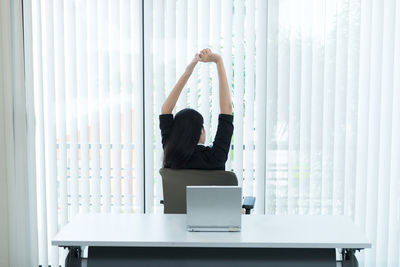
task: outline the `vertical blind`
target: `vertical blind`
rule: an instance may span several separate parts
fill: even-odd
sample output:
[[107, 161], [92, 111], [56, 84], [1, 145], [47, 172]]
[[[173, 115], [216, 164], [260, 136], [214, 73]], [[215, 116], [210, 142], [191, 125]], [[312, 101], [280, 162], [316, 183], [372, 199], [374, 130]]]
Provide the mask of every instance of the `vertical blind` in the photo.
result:
[[[207, 47], [223, 56], [234, 106], [234, 134], [226, 168], [235, 172], [246, 195], [253, 195], [257, 198], [255, 214], [347, 215], [359, 224], [373, 243], [373, 248], [358, 254], [362, 266], [400, 266], [400, 97], [400, 3], [395, 0], [212, 0], [72, 0], [31, 0], [32, 4], [32, 25], [33, 41], [33, 64], [36, 131], [36, 161], [38, 197], [39, 264], [43, 266], [62, 264], [65, 251], [50, 246], [50, 240], [59, 229], [78, 213], [95, 212], [134, 212], [161, 213], [162, 186], [159, 172], [163, 156], [158, 118], [163, 102], [196, 52]], [[205, 119], [206, 142], [211, 144], [216, 131], [219, 110], [218, 93], [218, 78], [215, 64], [199, 62], [180, 97], [174, 112], [189, 107], [199, 110]]]
[[34, 94], [36, 125], [36, 161], [38, 190], [39, 246], [39, 264], [43, 266], [57, 266], [63, 262], [64, 251], [50, 245], [51, 239], [59, 229], [78, 213], [97, 212], [143, 212], [143, 134], [141, 130], [143, 122], [142, 55], [142, 22], [141, 1], [108, 1], [104, 0], [72, 1], [54, 1], [32, 1], [34, 73]]

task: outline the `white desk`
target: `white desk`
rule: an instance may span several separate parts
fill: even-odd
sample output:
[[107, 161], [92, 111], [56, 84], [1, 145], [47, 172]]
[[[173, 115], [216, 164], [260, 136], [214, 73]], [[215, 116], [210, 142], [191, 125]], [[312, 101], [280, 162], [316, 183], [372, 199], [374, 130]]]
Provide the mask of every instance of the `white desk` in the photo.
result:
[[[232, 251], [236, 253], [241, 249], [246, 252], [260, 250], [264, 256], [266, 251], [281, 251], [291, 249], [291, 253], [301, 250], [302, 255], [307, 250], [316, 255], [316, 251], [333, 251], [337, 248], [346, 249], [353, 255], [354, 249], [370, 248], [371, 244], [358, 227], [349, 218], [338, 216], [296, 216], [292, 215], [282, 216], [248, 215], [242, 217], [242, 231], [231, 233], [204, 233], [186, 231], [186, 215], [177, 215], [123, 214], [83, 214], [77, 216], [58, 233], [52, 241], [55, 246], [71, 248], [85, 246], [93, 248], [100, 247], [105, 247], [109, 250], [113, 248], [145, 248], [159, 252], [164, 248], [172, 248], [181, 249], [198, 248], [187, 252], [189, 254], [201, 248], [222, 248], [226, 252]], [[290, 266], [273, 264], [272, 266]], [[103, 266], [98, 264], [92, 266]]]

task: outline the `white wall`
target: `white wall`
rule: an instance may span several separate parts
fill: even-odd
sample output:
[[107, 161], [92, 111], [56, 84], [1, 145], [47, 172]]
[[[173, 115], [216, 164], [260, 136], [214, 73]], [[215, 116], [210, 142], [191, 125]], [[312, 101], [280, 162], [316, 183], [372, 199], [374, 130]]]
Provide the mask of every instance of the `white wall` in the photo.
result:
[[[9, 266], [8, 257], [8, 206], [8, 200], [6, 172], [6, 155], [5, 140], [5, 136], [4, 105], [4, 99], [2, 81], [2, 75], [3, 73], [1, 64], [2, 60], [1, 53], [0, 54], [0, 267], [4, 267]], [[1, 41], [1, 27], [0, 29], [0, 39]], [[0, 41], [0, 49], [2, 48]]]
[[[6, 154], [5, 150], [4, 121], [4, 115], [3, 104], [0, 104], [0, 267], [5, 267], [9, 266], [8, 257], [8, 203], [7, 198], [8, 200], [6, 177]], [[0, 103], [3, 103], [3, 93], [1, 90], [0, 95]], [[0, 91], [2, 88], [0, 85]]]
[[[1, 50], [2, 52], [2, 40], [4, 37], [2, 24], [0, 18], [0, 267], [4, 267], [9, 266], [8, 255], [9, 252], [8, 247], [8, 238], [9, 240], [8, 231], [8, 201], [6, 169], [6, 158], [5, 135], [4, 105], [4, 95], [3, 76], [4, 72], [2, 64], [3, 60]], [[2, 17], [1, 11], [0, 13], [0, 17]]]
[[9, 228], [8, 197], [8, 191], [6, 167], [6, 145], [5, 128], [6, 124], [5, 122], [4, 93], [5, 89], [4, 78], [5, 73], [4, 58], [3, 52], [5, 52], [4, 44], [7, 38], [7, 25], [4, 21], [4, 19], [9, 17], [4, 14], [8, 11], [4, 3], [8, 1], [0, 1], [0, 267], [9, 267]]
[[[0, 1], [0, 267], [14, 267], [37, 266], [37, 243], [36, 204], [36, 197], [34, 173], [28, 173], [27, 168], [29, 156], [30, 161], [34, 161], [34, 148], [31, 134], [29, 141], [30, 146], [28, 148], [27, 127], [33, 132], [34, 123], [31, 116], [27, 126], [26, 89], [24, 67], [24, 56], [22, 14], [22, 1]], [[30, 75], [28, 87], [33, 83]], [[29, 49], [27, 49], [25, 56], [29, 57]]]

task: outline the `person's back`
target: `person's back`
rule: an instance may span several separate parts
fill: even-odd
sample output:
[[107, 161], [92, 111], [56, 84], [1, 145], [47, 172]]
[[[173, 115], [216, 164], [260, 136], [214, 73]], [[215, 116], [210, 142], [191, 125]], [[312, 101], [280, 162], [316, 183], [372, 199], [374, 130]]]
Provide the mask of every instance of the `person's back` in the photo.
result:
[[[181, 77], [162, 106], [162, 113], [159, 118], [164, 152], [163, 166], [166, 168], [189, 169], [224, 170], [229, 151], [233, 130], [233, 120], [231, 100], [227, 81], [222, 59], [219, 55], [212, 53], [210, 49], [203, 49], [199, 55], [198, 53], [186, 69], [185, 73]], [[172, 112], [182, 90], [198, 61], [207, 62], [215, 62], [217, 65], [219, 80], [220, 109], [221, 113], [219, 117], [217, 130], [212, 147], [204, 146], [205, 138], [205, 132], [203, 126], [203, 118], [200, 113], [192, 109], [184, 109], [180, 111], [173, 117]]]

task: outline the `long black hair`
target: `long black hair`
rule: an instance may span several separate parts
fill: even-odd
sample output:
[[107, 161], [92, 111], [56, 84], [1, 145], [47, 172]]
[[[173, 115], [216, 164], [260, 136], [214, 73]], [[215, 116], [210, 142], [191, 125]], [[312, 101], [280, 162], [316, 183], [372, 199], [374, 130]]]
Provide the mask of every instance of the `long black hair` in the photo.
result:
[[183, 168], [186, 162], [190, 159], [199, 140], [203, 126], [204, 121], [202, 115], [194, 109], [187, 108], [180, 111], [175, 115], [172, 129], [166, 145], [164, 149], [164, 156], [163, 163], [164, 167], [169, 168]]

